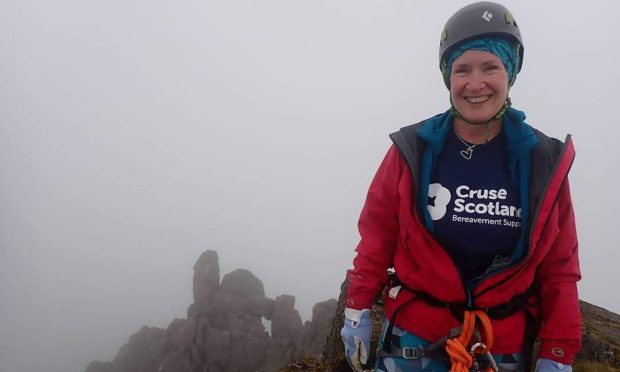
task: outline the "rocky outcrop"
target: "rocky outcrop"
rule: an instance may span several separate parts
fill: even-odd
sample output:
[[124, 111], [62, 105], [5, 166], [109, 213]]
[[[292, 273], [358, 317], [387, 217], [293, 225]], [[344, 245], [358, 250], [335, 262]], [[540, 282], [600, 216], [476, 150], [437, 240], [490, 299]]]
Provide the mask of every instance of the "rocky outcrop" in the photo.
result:
[[205, 314], [208, 310], [208, 306], [211, 301], [212, 297], [216, 292], [219, 286], [220, 276], [219, 265], [219, 261], [216, 251], [208, 250], [203, 253], [195, 264], [194, 266], [193, 287], [193, 295], [194, 301], [192, 310], [196, 315]]
[[334, 299], [331, 299], [326, 301], [315, 304], [312, 310], [312, 321], [306, 321], [304, 325], [303, 336], [302, 342], [304, 346], [305, 356], [320, 360], [322, 357], [323, 351], [327, 337], [331, 331], [333, 319], [338, 307], [338, 301]]
[[[274, 300], [266, 297], [262, 282], [248, 270], [239, 269], [225, 275], [220, 282], [219, 262], [216, 251], [205, 251], [194, 265], [193, 288], [194, 302], [189, 306], [186, 319], [174, 319], [166, 330], [146, 326], [130, 337], [129, 342], [123, 346], [112, 362], [93, 361], [87, 366], [86, 372], [213, 372], [278, 371], [287, 364], [306, 356], [319, 357], [336, 311], [337, 301], [333, 299], [318, 304], [314, 307], [312, 320], [303, 324], [295, 305], [295, 297], [288, 295], [279, 296]], [[266, 330], [262, 320], [271, 320], [271, 336]]]
[[580, 301], [580, 308], [583, 316], [582, 335], [582, 349], [578, 357], [579, 359], [593, 361], [612, 366], [616, 368], [620, 369], [620, 315], [614, 313], [602, 308], [588, 303], [584, 301]]

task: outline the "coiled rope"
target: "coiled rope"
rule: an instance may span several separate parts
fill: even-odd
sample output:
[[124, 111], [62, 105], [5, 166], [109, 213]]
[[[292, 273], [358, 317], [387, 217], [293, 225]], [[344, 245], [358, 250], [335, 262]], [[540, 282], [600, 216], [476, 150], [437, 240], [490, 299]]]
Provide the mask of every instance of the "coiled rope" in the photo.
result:
[[[490, 319], [484, 311], [480, 310], [464, 311], [464, 317], [462, 331], [460, 335], [454, 338], [447, 340], [445, 349], [450, 357], [452, 365], [450, 372], [469, 372], [474, 363], [474, 354], [487, 354], [493, 345], [493, 333]], [[476, 327], [476, 319], [480, 320], [478, 330], [481, 336], [480, 347], [476, 347], [473, 351], [467, 349], [471, 343], [472, 336]], [[493, 368], [490, 367], [480, 372], [494, 372]]]

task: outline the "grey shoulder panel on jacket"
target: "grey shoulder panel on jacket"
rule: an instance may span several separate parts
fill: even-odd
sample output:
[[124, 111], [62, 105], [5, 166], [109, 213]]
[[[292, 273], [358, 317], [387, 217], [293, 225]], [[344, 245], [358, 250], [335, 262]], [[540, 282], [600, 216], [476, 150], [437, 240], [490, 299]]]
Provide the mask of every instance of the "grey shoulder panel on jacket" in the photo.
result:
[[[559, 157], [564, 149], [565, 143], [558, 139], [548, 136], [542, 132], [537, 129], [533, 128], [535, 134], [540, 144], [534, 147], [534, 152], [539, 152], [539, 156], [543, 155], [551, 160], [551, 163]], [[569, 135], [567, 139], [571, 136]]]
[[551, 178], [555, 173], [565, 151], [567, 143], [570, 141], [570, 135], [567, 136], [565, 142], [549, 136], [534, 128], [535, 135], [539, 142], [532, 150], [531, 161], [530, 197], [532, 202], [531, 207], [534, 212], [539, 200], [545, 193]]
[[419, 172], [419, 160], [423, 151], [424, 141], [419, 141], [418, 138], [417, 132], [422, 126], [426, 120], [401, 128], [400, 130], [390, 134], [390, 138], [405, 160], [412, 176], [415, 180]]

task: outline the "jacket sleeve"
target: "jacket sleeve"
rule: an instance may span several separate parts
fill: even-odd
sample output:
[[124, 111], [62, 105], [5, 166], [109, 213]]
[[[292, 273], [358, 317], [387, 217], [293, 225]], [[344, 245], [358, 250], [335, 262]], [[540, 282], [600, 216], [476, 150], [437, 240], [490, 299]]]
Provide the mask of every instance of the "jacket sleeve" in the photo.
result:
[[542, 323], [539, 335], [541, 342], [538, 357], [551, 359], [555, 361], [570, 365], [575, 355], [580, 349], [581, 327], [581, 316], [578, 303], [577, 282], [581, 277], [578, 256], [578, 246], [574, 214], [568, 180], [565, 181], [560, 191], [556, 205], [558, 216], [557, 233], [556, 238], [549, 251], [537, 270], [537, 280], [540, 287], [540, 314]]
[[387, 269], [392, 266], [393, 257], [396, 247], [399, 228], [399, 220], [398, 216], [399, 204], [398, 187], [404, 164], [399, 151], [393, 144], [383, 160], [370, 186], [365, 203], [360, 216], [358, 226], [361, 239], [356, 249], [357, 254], [353, 262], [354, 268], [348, 271], [349, 284], [346, 301], [346, 307], [359, 310], [371, 307], [377, 295], [387, 282]]

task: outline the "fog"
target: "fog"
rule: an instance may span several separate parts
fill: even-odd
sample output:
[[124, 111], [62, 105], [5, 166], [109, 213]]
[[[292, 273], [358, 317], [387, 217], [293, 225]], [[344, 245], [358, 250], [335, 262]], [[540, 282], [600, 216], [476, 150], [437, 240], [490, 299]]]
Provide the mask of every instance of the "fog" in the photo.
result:
[[[370, 180], [390, 143], [388, 133], [448, 109], [448, 96], [438, 69], [438, 39], [446, 19], [467, 1], [268, 0], [262, 1], [10, 1], [0, 3], [0, 239], [0, 369], [4, 372], [82, 372], [90, 360], [111, 360], [126, 339], [143, 325], [166, 327], [173, 318], [183, 318], [192, 300], [192, 266], [204, 249], [218, 250], [222, 275], [238, 268], [249, 269], [264, 282], [267, 297], [293, 293], [301, 317], [309, 320], [313, 303], [336, 297], [358, 240], [356, 224]], [[619, 201], [617, 91], [620, 82], [617, 21], [619, 1], [548, 2], [505, 0], [522, 30], [525, 47], [525, 64], [511, 92], [513, 106], [526, 112], [528, 123], [561, 140], [571, 132], [578, 153], [570, 177], [578, 226], [583, 279], [579, 285], [581, 298], [620, 313], [617, 231]]]

